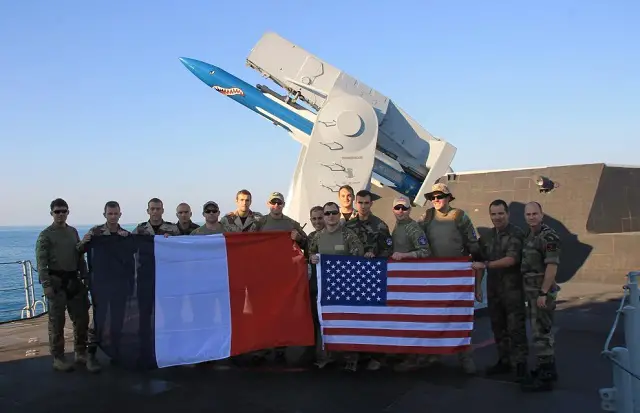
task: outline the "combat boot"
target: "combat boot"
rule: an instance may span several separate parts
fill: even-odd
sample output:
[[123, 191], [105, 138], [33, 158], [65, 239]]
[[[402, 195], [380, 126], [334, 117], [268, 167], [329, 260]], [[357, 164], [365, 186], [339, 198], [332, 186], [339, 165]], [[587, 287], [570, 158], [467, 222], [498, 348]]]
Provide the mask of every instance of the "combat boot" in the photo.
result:
[[525, 392], [536, 392], [549, 391], [553, 390], [553, 386], [554, 382], [553, 377], [552, 367], [551, 363], [544, 363], [539, 365], [538, 369], [532, 372], [524, 378], [521, 383], [521, 389]]
[[65, 360], [64, 356], [60, 356], [62, 357], [54, 357], [53, 362], [53, 369], [58, 371], [67, 372], [71, 371], [74, 369], [73, 365]]
[[94, 353], [90, 353], [86, 361], [86, 369], [91, 373], [99, 373], [101, 370], [101, 365], [97, 359], [96, 355]]
[[516, 366], [516, 381], [517, 383], [521, 383], [526, 379], [527, 375], [527, 364], [525, 363], [517, 363]]
[[504, 360], [500, 359], [496, 364], [486, 369], [485, 374], [488, 376], [498, 375], [502, 374], [506, 374], [511, 372], [511, 366], [509, 362]]
[[85, 365], [87, 362], [87, 356], [86, 352], [77, 351], [76, 353], [75, 351], [75, 361], [78, 365], [79, 364]]
[[466, 374], [472, 375], [476, 373], [476, 366], [474, 361], [471, 355], [466, 353], [461, 353], [459, 356], [459, 360], [461, 364], [461, 366], [463, 370]]

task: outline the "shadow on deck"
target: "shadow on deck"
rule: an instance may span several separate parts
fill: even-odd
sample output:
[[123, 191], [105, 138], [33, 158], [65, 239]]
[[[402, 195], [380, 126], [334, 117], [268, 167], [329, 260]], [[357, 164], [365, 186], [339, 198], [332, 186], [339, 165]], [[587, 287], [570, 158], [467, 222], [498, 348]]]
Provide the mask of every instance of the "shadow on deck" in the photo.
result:
[[[494, 412], [601, 412], [598, 389], [611, 385], [611, 365], [599, 356], [615, 315], [622, 289], [617, 286], [576, 284], [564, 286], [557, 314], [556, 333], [559, 379], [556, 390], [550, 393], [524, 394], [506, 377], [491, 379], [480, 376], [466, 377], [457, 369], [455, 357], [448, 357], [444, 366], [409, 374], [364, 371], [352, 374], [334, 370], [318, 371], [311, 369], [276, 368], [216, 370], [210, 364], [192, 368], [178, 367], [146, 372], [130, 372], [105, 363], [102, 374], [92, 376], [81, 367], [71, 373], [53, 372], [46, 344], [46, 317], [0, 326], [0, 409], [3, 413], [22, 412], [36, 413], [45, 412], [111, 412], [117, 410], [167, 412], [190, 411], [261, 413], [355, 413], [359, 412], [404, 413], [489, 411]], [[493, 363], [495, 356], [488, 319], [482, 316], [476, 322], [474, 337], [476, 364], [481, 368]], [[68, 327], [67, 350], [71, 349], [70, 339], [72, 332]], [[623, 339], [619, 332], [614, 338], [614, 346]]]

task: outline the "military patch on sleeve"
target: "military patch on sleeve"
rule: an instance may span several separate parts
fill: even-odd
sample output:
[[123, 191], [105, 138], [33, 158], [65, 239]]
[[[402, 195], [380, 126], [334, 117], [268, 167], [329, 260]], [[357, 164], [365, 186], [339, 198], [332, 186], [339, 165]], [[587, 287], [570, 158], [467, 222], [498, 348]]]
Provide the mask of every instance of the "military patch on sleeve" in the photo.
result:
[[390, 237], [386, 239], [386, 243], [389, 247], [390, 246], [393, 244], [392, 237], [391, 239]]
[[549, 252], [556, 252], [558, 247], [557, 243], [553, 242], [548, 242], [546, 246], [546, 251]]
[[427, 243], [426, 237], [424, 236], [420, 236], [418, 239], [418, 244], [421, 245], [426, 245]]

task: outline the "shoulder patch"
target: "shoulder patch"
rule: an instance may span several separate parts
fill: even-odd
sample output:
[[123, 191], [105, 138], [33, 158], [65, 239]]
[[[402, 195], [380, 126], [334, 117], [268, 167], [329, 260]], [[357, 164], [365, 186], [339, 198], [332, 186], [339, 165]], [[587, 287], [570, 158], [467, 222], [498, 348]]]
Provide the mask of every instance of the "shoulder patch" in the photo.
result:
[[558, 248], [558, 246], [556, 242], [548, 242], [546, 245], [546, 252], [556, 252]]
[[390, 237], [388, 237], [385, 242], [387, 242], [385, 243], [389, 246], [392, 246], [393, 242], [392, 238]]
[[418, 239], [418, 244], [421, 245], [425, 245], [427, 244], [427, 240], [425, 236], [420, 236]]

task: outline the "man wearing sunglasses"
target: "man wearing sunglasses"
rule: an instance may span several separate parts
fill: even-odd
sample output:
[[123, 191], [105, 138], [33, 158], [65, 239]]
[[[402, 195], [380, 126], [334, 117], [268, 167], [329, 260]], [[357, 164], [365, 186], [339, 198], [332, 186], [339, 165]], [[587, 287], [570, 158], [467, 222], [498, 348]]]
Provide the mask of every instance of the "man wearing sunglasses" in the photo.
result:
[[259, 217], [256, 221], [256, 231], [282, 231], [284, 230], [291, 231], [291, 238], [298, 243], [301, 249], [306, 249], [307, 240], [307, 236], [298, 222], [287, 216], [282, 213], [285, 204], [284, 197], [280, 192], [274, 192], [270, 194], [267, 204], [269, 210], [269, 214]]
[[[336, 203], [329, 202], [324, 205], [323, 210], [325, 228], [319, 231], [316, 236], [310, 238], [309, 249], [310, 263], [315, 266], [319, 261], [319, 254], [354, 256], [364, 256], [364, 246], [358, 236], [351, 230], [342, 225], [340, 221], [340, 209]], [[357, 368], [359, 353], [355, 352], [348, 352], [343, 354], [345, 361], [344, 370], [355, 372]], [[321, 368], [334, 361], [329, 353], [322, 353], [318, 359], [317, 366]]]
[[83, 253], [77, 249], [80, 239], [76, 229], [66, 223], [70, 208], [65, 200], [58, 198], [50, 203], [50, 214], [53, 218], [53, 223], [39, 234], [36, 243], [36, 256], [39, 278], [45, 294], [49, 301], [48, 322], [49, 343], [50, 351], [53, 357], [53, 369], [60, 371], [69, 371], [73, 369], [73, 365], [65, 360], [65, 341], [64, 337], [65, 313], [67, 310], [70, 317], [73, 321], [75, 358], [77, 363], [86, 363], [87, 341], [89, 321], [89, 302], [87, 289], [80, 279], [87, 277], [87, 266]]
[[[433, 257], [445, 258], [452, 257], [472, 256], [474, 261], [482, 261], [478, 238], [472, 222], [464, 210], [451, 207], [450, 203], [455, 199], [445, 183], [437, 183], [432, 186], [432, 191], [424, 195], [434, 205], [424, 213], [419, 221], [429, 241]], [[468, 374], [475, 374], [476, 367], [472, 357], [472, 348], [458, 355], [463, 370]], [[476, 270], [476, 288], [480, 288], [482, 277], [482, 272]], [[429, 363], [437, 362], [439, 357], [432, 354], [429, 358]]]
[[225, 232], [223, 225], [218, 220], [219, 215], [220, 211], [219, 207], [217, 203], [213, 201], [207, 201], [203, 206], [203, 210], [202, 214], [205, 219], [205, 224], [192, 231], [190, 235], [204, 235], [219, 234]]

